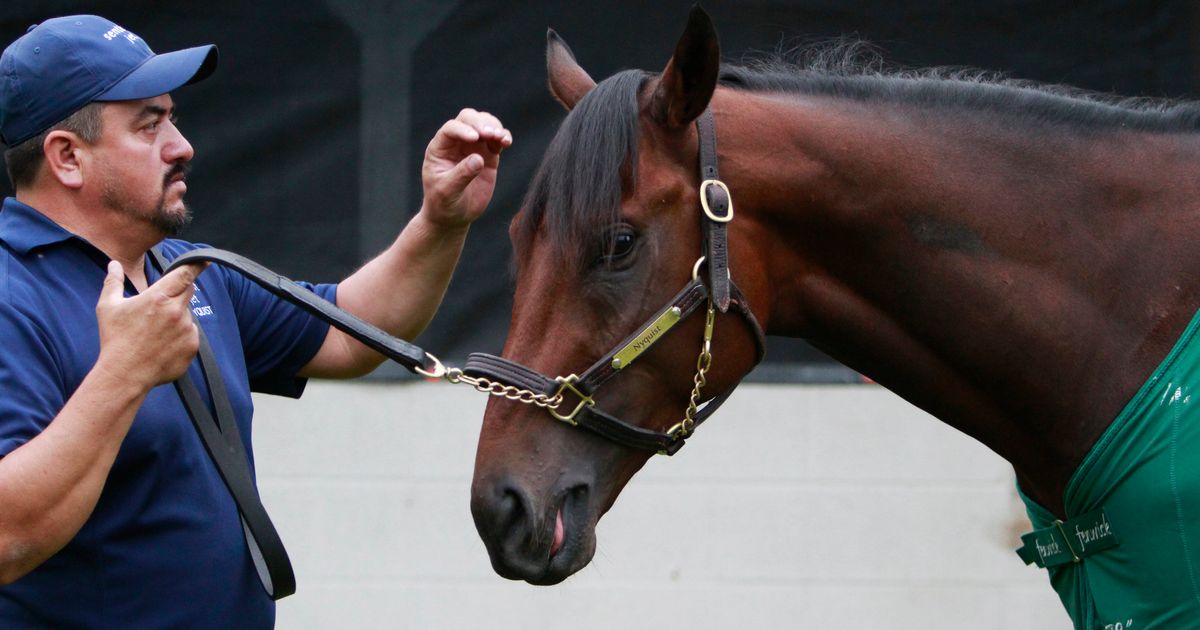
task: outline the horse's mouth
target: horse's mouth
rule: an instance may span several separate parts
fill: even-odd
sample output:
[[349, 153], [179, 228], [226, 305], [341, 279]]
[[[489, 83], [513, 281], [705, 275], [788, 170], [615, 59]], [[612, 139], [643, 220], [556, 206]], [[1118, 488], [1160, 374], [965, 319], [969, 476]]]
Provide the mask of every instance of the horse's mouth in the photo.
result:
[[551, 561], [562, 547], [565, 536], [562, 513], [561, 507], [556, 513], [554, 533], [550, 551]]
[[586, 544], [593, 530], [587, 527], [587, 497], [586, 488], [573, 488], [564, 493], [553, 518], [552, 534], [547, 563], [543, 572], [536, 576], [524, 576], [525, 581], [537, 585], [550, 585], [559, 583], [587, 564], [591, 554], [584, 550], [595, 546]]

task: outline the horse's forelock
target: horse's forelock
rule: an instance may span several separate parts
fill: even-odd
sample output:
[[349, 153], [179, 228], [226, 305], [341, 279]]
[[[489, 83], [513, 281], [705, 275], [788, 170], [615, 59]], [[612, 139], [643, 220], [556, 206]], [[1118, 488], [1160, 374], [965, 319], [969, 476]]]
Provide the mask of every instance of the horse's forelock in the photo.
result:
[[578, 103], [563, 122], [547, 149], [533, 179], [522, 206], [523, 210], [516, 232], [518, 251], [525, 251], [537, 230], [542, 229], [557, 258], [576, 267], [583, 264], [594, 253], [593, 237], [617, 220], [621, 199], [636, 180], [637, 147], [639, 139], [638, 95], [649, 74], [638, 70], [629, 70], [617, 74], [601, 82]]

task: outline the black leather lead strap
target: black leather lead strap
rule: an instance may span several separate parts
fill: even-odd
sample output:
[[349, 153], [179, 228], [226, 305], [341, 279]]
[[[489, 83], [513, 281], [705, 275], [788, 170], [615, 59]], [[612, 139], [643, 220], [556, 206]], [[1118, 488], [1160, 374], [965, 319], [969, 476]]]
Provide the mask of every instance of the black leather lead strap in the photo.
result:
[[[250, 554], [264, 589], [272, 599], [277, 600], [294, 593], [296, 586], [294, 572], [285, 548], [260, 499], [252, 478], [243, 442], [215, 355], [202, 326], [197, 323], [200, 345], [198, 355], [201, 368], [213, 402], [214, 417], [195, 384], [186, 372], [174, 383], [191, 420], [240, 512], [241, 522]], [[164, 276], [168, 267], [160, 251], [155, 247], [151, 252], [153, 262]]]
[[[700, 194], [704, 196], [703, 202], [707, 210], [702, 220], [710, 287], [714, 304], [721, 313], [727, 312], [730, 302], [730, 281], [726, 229], [726, 224], [732, 211], [728, 192], [723, 186], [709, 183], [719, 181], [715, 126], [711, 108], [707, 108], [696, 120], [698, 135], [700, 171], [702, 184]], [[725, 219], [720, 222], [712, 217]]]
[[253, 261], [232, 252], [210, 248], [189, 251], [179, 256], [165, 269], [164, 274], [184, 264], [207, 261], [216, 262], [239, 272], [271, 293], [303, 309], [413, 372], [418, 368], [429, 370], [434, 367], [424, 350], [408, 342], [393, 336], [328, 302], [307, 289]]
[[217, 420], [214, 420], [195, 385], [186, 373], [175, 383], [192, 420], [238, 507], [247, 544], [263, 587], [272, 599], [277, 600], [294, 593], [296, 588], [295, 576], [288, 555], [280, 537], [262, 504], [249, 470], [248, 461], [215, 357], [204, 333], [201, 328], [201, 347], [199, 355], [205, 378], [213, 397]]

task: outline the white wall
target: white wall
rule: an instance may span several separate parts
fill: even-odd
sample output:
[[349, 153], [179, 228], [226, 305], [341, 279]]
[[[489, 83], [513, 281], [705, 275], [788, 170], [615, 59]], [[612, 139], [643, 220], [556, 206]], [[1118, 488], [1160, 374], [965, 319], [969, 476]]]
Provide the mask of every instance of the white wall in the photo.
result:
[[469, 516], [469, 485], [484, 396], [468, 388], [442, 384], [312, 383], [301, 402], [258, 396], [255, 441], [262, 497], [293, 557], [299, 592], [279, 603], [279, 629], [306, 628], [522, 628], [777, 628], [926, 630], [1071, 628], [1043, 570], [1025, 566], [1012, 551], [1028, 524], [1013, 490], [1011, 468], [995, 454], [876, 386], [743, 386], [675, 458], [655, 457], [634, 480], [599, 526], [597, 557], [581, 573], [556, 587], [536, 587], [495, 576]]

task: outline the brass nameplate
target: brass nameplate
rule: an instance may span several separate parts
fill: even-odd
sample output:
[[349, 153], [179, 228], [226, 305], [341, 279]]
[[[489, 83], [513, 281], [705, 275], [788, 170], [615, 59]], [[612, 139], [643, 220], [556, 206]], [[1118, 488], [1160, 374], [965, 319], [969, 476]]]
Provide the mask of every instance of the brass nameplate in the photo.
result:
[[681, 320], [681, 310], [677, 307], [672, 307], [662, 314], [635, 336], [633, 340], [615, 354], [611, 364], [614, 369], [620, 370], [627, 366], [641, 354], [656, 342], [663, 334]]

